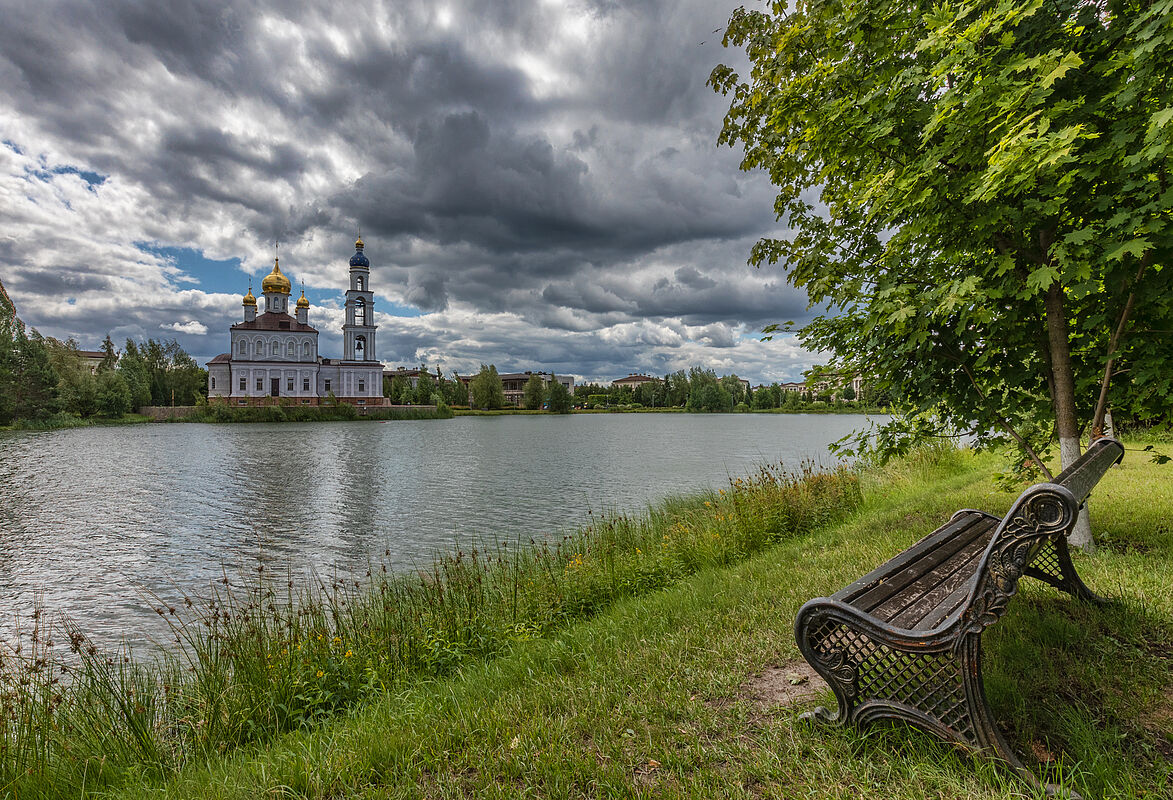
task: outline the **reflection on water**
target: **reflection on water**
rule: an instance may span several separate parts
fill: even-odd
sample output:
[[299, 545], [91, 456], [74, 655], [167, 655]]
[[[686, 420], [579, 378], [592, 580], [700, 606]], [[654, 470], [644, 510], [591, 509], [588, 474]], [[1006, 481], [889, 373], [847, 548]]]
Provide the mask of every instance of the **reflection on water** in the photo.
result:
[[446, 421], [212, 425], [177, 424], [0, 434], [0, 619], [30, 615], [38, 595], [48, 610], [67, 613], [107, 642], [125, 636], [138, 640], [160, 631], [146, 596], [152, 592], [168, 599], [205, 591], [210, 581], [255, 566], [257, 558], [296, 571], [356, 572], [387, 551], [393, 564], [405, 569], [459, 543], [550, 534], [581, 524], [591, 510], [636, 510], [665, 496], [719, 485], [763, 462], [830, 461], [825, 445], [866, 423], [862, 417], [827, 415], [612, 415], [464, 417]]

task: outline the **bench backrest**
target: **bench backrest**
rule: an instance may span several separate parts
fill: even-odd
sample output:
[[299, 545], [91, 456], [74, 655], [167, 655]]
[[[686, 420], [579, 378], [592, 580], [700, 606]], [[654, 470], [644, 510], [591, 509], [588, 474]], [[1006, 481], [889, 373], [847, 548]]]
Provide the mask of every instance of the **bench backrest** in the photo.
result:
[[1082, 456], [1059, 474], [1052, 482], [1069, 489], [1081, 505], [1085, 502], [1091, 491], [1112, 465], [1121, 462], [1125, 450], [1120, 441], [1107, 437], [1102, 437], [1091, 444]]
[[1113, 464], [1122, 460], [1124, 448], [1117, 440], [1105, 437], [1097, 440], [1074, 462], [1051, 482], [1036, 484], [1024, 491], [1007, 513], [992, 537], [979, 564], [973, 589], [967, 601], [963, 615], [968, 621], [968, 628], [976, 632], [1000, 618], [1017, 588], [1017, 581], [1046, 543], [1067, 536], [1074, 526], [1081, 507], [1094, 487]]

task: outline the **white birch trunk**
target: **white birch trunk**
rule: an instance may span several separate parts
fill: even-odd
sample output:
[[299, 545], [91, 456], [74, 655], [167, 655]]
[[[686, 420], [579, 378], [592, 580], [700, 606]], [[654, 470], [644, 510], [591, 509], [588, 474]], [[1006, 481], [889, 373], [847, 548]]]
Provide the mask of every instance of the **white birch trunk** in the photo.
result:
[[[1068, 536], [1068, 542], [1070, 546], [1078, 548], [1089, 555], [1095, 551], [1095, 545], [1091, 530], [1088, 510], [1085, 506], [1080, 512], [1074, 528]], [[1078, 438], [1060, 438], [1060, 450], [1061, 464], [1064, 469], [1080, 457], [1080, 446]]]

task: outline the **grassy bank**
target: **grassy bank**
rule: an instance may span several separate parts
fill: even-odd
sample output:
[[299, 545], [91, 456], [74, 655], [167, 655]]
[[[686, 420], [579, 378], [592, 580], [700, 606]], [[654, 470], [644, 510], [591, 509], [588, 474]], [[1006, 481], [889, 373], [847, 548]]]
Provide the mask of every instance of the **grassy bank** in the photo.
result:
[[192, 415], [159, 420], [165, 422], [235, 423], [340, 421], [369, 420], [373, 421], [451, 419], [454, 413], [446, 407], [423, 406], [413, 407], [371, 408], [364, 415], [354, 406], [347, 404], [331, 406], [274, 405], [258, 406], [232, 406], [221, 403], [213, 403], [200, 408]]
[[[989, 477], [1001, 464], [990, 456], [945, 456], [908, 461], [884, 478], [865, 476], [863, 509], [849, 520], [804, 537], [788, 537], [757, 555], [735, 564], [702, 566], [696, 574], [662, 590], [621, 599], [603, 615], [513, 643], [499, 658], [466, 663], [450, 678], [407, 685], [377, 696], [344, 718], [189, 768], [170, 780], [127, 791], [133, 797], [618, 797], [1002, 798], [1031, 796], [1030, 789], [989, 763], [976, 762], [916, 731], [900, 725], [862, 733], [809, 728], [796, 719], [814, 700], [784, 706], [773, 701], [767, 678], [788, 675], [799, 658], [790, 624], [805, 599], [835, 590], [930, 530], [959, 506], [1005, 510], [1015, 495], [996, 491]], [[1087, 583], [1117, 600], [1104, 610], [1082, 606], [1037, 583], [1026, 581], [1006, 617], [983, 637], [988, 697], [1012, 745], [1037, 773], [1076, 786], [1088, 798], [1169, 798], [1173, 752], [1173, 546], [1169, 526], [1173, 489], [1166, 473], [1138, 453], [1129, 453], [1123, 466], [1110, 472], [1092, 503], [1101, 552], [1077, 563]]]
[[86, 427], [102, 427], [141, 424], [152, 421], [149, 417], [138, 414], [126, 414], [118, 418], [96, 417], [83, 418], [73, 414], [59, 413], [42, 420], [16, 420], [11, 426], [0, 426], [0, 431], [39, 431]]
[[426, 573], [398, 575], [376, 567], [366, 584], [323, 583], [310, 587], [283, 580], [259, 580], [247, 589], [158, 608], [184, 647], [148, 663], [124, 653], [102, 653], [76, 628], [55, 632], [39, 627], [25, 633], [21, 651], [0, 661], [0, 787], [20, 797], [81, 794], [131, 786], [145, 779], [161, 781], [243, 747], [268, 743], [283, 732], [321, 728], [361, 702], [390, 702], [402, 692], [441, 680], [605, 611], [622, 599], [657, 592], [705, 569], [737, 563], [779, 541], [807, 534], [849, 514], [860, 502], [858, 477], [851, 473], [791, 475], [765, 468], [710, 495], [668, 501], [640, 516], [607, 517], [556, 542], [503, 543], [487, 552], [461, 552], [439, 559]]

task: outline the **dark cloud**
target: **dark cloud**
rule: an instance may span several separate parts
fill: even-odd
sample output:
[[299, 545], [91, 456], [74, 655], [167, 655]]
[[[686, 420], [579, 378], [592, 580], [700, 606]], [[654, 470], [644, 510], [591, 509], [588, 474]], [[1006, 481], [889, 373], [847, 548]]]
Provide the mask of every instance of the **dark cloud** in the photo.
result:
[[[142, 331], [210, 329], [207, 335], [178, 334], [202, 356], [219, 352], [238, 310], [219, 293], [244, 287], [191, 286], [165, 258], [143, 257], [133, 242], [194, 249], [214, 259], [240, 258], [253, 273], [271, 264], [272, 242], [279, 239], [293, 271], [317, 290], [342, 289], [351, 236], [363, 230], [381, 297], [425, 312], [379, 337], [388, 361], [442, 356], [454, 363], [515, 362], [587, 374], [636, 368], [659, 372], [688, 358], [719, 363], [733, 352], [764, 359], [749, 333], [769, 320], [803, 318], [805, 304], [776, 271], [754, 271], [744, 263], [753, 240], [776, 232], [770, 187], [762, 176], [739, 173], [737, 153], [715, 147], [725, 102], [703, 85], [714, 64], [738, 57], [719, 48], [713, 29], [723, 25], [734, 5], [698, 0], [549, 4], [531, 0], [478, 0], [328, 3], [303, 0], [183, 0], [167, 3], [0, 0], [0, 140], [0, 175], [7, 197], [19, 199], [7, 233], [0, 234], [0, 270], [27, 315], [46, 327], [100, 341], [107, 327]], [[337, 309], [315, 309], [326, 325], [337, 326]], [[338, 333], [324, 326], [325, 348]], [[803, 356], [791, 348], [787, 370]]]

